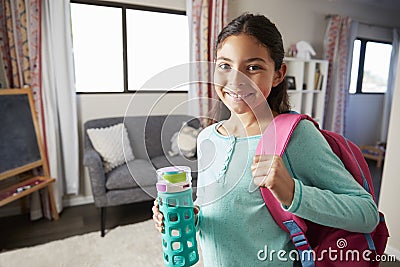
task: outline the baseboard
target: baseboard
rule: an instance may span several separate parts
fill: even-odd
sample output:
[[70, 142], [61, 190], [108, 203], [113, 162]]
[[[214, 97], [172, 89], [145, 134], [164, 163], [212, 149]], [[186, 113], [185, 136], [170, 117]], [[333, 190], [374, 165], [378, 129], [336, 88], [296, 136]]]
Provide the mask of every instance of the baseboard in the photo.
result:
[[395, 256], [397, 261], [400, 261], [400, 250], [399, 250], [395, 248], [391, 247], [388, 245], [385, 250], [385, 254], [389, 255], [393, 255]]
[[7, 217], [21, 214], [21, 207], [18, 202], [18, 204], [19, 205], [15, 206], [11, 204], [6, 206], [1, 207], [0, 214], [0, 218], [5, 217]]
[[[93, 196], [71, 196], [71, 197], [63, 199], [62, 203], [62, 207], [57, 206], [57, 210], [61, 211], [63, 207], [69, 207], [83, 205], [87, 204], [94, 203], [94, 201]], [[17, 202], [1, 207], [0, 212], [0, 218], [5, 217], [7, 217], [21, 214], [21, 207], [19, 202]]]
[[67, 207], [83, 205], [87, 204], [94, 203], [94, 199], [93, 196], [76, 196], [72, 197], [63, 199], [63, 207]]

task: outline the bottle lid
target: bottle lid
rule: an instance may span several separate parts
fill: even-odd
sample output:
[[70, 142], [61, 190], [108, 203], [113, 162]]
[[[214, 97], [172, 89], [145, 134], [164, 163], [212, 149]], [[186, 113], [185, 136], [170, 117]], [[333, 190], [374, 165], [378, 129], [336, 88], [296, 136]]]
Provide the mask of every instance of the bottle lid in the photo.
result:
[[171, 183], [177, 183], [186, 181], [186, 172], [182, 170], [180, 171], [174, 171], [164, 172], [163, 177], [163, 179]]
[[179, 192], [184, 191], [191, 188], [191, 171], [190, 167], [184, 166], [172, 166], [168, 167], [161, 168], [156, 171], [157, 173], [158, 181], [156, 185], [158, 192]]
[[190, 167], [184, 166], [169, 166], [171, 167], [166, 167], [158, 169], [157, 168], [156, 174], [157, 172], [158, 181], [162, 181], [163, 180], [167, 181], [171, 183], [178, 183], [186, 181], [190, 182], [191, 180], [191, 171]]

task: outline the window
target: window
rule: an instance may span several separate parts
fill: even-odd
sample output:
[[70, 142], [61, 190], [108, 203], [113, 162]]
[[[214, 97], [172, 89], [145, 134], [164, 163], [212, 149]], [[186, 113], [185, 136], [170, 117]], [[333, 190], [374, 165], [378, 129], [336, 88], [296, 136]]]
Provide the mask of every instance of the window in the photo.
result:
[[[116, 3], [103, 3], [99, 1], [72, 1], [71, 6], [71, 13], [76, 84], [76, 91], [80, 93], [101, 93], [108, 92], [117, 93], [130, 92], [139, 90], [158, 91], [172, 90], [169, 88], [163, 88], [161, 84], [147, 83], [154, 76], [172, 67], [184, 64], [189, 62], [189, 27], [187, 18], [184, 11], [170, 10]], [[188, 91], [183, 87], [174, 89], [180, 91]], [[190, 75], [186, 72], [182, 75]]]
[[[189, 62], [189, 32], [187, 18], [186, 16], [173, 15], [165, 13], [148, 12], [137, 10], [127, 10], [126, 19], [127, 17], [128, 63], [128, 78], [129, 90], [136, 90], [140, 88], [147, 89], [150, 88], [142, 87], [150, 78], [159, 73], [172, 67]], [[155, 86], [160, 87], [155, 89], [163, 89], [162, 85], [151, 83]]]
[[385, 93], [387, 89], [387, 83], [389, 72], [392, 45], [387, 43], [364, 39], [358, 39], [354, 41], [353, 56], [350, 85], [349, 92], [353, 94], [356, 93]]
[[72, 22], [74, 59], [75, 70], [76, 90], [79, 92], [124, 92], [123, 50], [122, 17], [121, 8], [113, 8], [101, 6], [78, 4], [71, 4], [71, 18]]

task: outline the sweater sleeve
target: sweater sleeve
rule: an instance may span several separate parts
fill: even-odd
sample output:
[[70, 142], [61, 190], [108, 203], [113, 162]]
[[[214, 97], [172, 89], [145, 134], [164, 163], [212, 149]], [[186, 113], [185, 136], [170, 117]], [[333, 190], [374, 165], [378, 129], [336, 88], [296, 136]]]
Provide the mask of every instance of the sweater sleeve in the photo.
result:
[[312, 123], [304, 120], [300, 122], [293, 133], [283, 157], [287, 167], [292, 173], [295, 183], [295, 188], [294, 199], [289, 207], [285, 206], [282, 208], [293, 213], [298, 216], [316, 223], [332, 227], [344, 229], [350, 231], [369, 233], [375, 228], [379, 221], [379, 217], [376, 205], [371, 195], [360, 185], [356, 181], [346, 169], [341, 161], [334, 153], [325, 139]]

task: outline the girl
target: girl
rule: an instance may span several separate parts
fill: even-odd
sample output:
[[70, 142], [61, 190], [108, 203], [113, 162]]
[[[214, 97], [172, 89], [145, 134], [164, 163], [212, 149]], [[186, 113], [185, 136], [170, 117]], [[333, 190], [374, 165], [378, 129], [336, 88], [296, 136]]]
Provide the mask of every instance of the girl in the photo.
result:
[[[264, 16], [245, 13], [235, 19], [224, 28], [218, 37], [214, 76], [215, 82], [215, 89], [220, 99], [229, 109], [231, 113], [229, 119], [221, 121], [204, 129], [198, 137], [198, 148], [199, 166], [197, 196], [198, 213], [196, 227], [199, 231], [204, 263], [205, 267], [226, 266], [292, 266], [297, 263], [288, 255], [295, 250], [288, 234], [276, 224], [266, 208], [258, 186], [267, 187], [281, 204], [282, 208], [296, 215], [319, 224], [359, 232], [371, 232], [378, 223], [378, 211], [372, 197], [353, 179], [337, 156], [332, 151], [324, 138], [310, 121], [303, 120], [294, 131], [283, 157], [272, 155], [253, 156], [262, 134], [274, 117], [289, 111], [288, 97], [284, 80], [287, 66], [283, 63], [284, 53], [281, 35], [274, 24]], [[161, 231], [163, 220], [156, 201], [153, 209], [156, 226]]]

